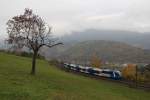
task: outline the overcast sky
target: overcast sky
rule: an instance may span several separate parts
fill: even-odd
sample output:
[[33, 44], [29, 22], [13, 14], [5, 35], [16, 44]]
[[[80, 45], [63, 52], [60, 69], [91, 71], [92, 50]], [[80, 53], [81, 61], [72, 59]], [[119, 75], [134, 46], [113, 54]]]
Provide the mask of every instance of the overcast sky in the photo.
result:
[[33, 9], [33, 12], [43, 17], [46, 22], [53, 27], [53, 32], [59, 36], [65, 34], [71, 33], [73, 31], [81, 31], [87, 29], [105, 29], [124, 30], [135, 31], [146, 32], [150, 31], [150, 0], [0, 0], [0, 35], [3, 36], [6, 34], [6, 22], [12, 17], [19, 14], [23, 14], [25, 8], [29, 8]]

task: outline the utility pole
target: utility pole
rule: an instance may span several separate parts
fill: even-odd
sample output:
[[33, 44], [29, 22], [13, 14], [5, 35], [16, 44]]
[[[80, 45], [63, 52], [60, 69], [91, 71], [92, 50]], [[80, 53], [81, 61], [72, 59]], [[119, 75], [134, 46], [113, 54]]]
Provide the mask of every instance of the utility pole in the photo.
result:
[[136, 80], [136, 89], [138, 86], [138, 78], [137, 80], [138, 76], [138, 71], [137, 73], [138, 69], [138, 66], [136, 64], [136, 74], [135, 72]]

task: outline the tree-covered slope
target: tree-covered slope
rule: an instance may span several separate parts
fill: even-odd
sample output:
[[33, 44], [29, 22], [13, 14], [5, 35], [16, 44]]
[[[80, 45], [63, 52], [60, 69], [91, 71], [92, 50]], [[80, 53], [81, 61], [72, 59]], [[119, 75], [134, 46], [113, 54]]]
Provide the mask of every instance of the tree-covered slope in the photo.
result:
[[[150, 51], [146, 50], [136, 47], [120, 42], [111, 41], [101, 40], [90, 40], [88, 41], [80, 42], [72, 46], [70, 46], [66, 49], [64, 51], [60, 51], [62, 48], [59, 47], [55, 49], [53, 53], [51, 53], [51, 51], [47, 53], [47, 55], [50, 54], [49, 57], [60, 58], [63, 60], [68, 61], [68, 60], [71, 61], [83, 62], [90, 61], [90, 60], [94, 54], [100, 58], [105, 61], [115, 62], [122, 63], [134, 62], [135, 63], [150, 63], [149, 58], [150, 60]], [[56, 53], [57, 55], [57, 56], [55, 55]]]

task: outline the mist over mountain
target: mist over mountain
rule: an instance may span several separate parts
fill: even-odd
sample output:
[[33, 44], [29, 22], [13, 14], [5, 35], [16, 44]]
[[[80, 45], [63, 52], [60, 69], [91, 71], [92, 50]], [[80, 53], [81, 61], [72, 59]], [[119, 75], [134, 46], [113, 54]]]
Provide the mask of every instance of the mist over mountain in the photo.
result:
[[69, 35], [65, 35], [60, 39], [66, 43], [70, 42], [74, 43], [81, 42], [89, 40], [105, 40], [116, 41], [125, 43], [135, 46], [140, 47], [144, 49], [150, 49], [150, 33], [147, 32], [143, 33], [136, 32], [126, 31], [110, 30], [99, 30], [89, 29], [84, 31], [78, 32], [71, 32], [73, 33]]
[[39, 52], [43, 55], [48, 59], [57, 59], [64, 60], [70, 62], [75, 61], [81, 63], [89, 62], [93, 54], [97, 54], [98, 57], [105, 61], [125, 63], [127, 62], [142, 63], [150, 63], [149, 59], [150, 59], [150, 33], [142, 33], [127, 31], [107, 30], [98, 30], [91, 29], [80, 32], [72, 32], [72, 34], [62, 36], [60, 40], [61, 41], [65, 44], [64, 45], [53, 47], [55, 48], [44, 48]]
[[48, 49], [48, 47], [44, 52], [47, 59], [57, 59], [69, 61], [69, 62], [74, 61], [83, 63], [90, 61], [92, 55], [96, 53], [98, 57], [104, 60], [105, 61], [115, 62], [119, 62], [126, 63], [124, 62], [146, 63], [150, 63], [149, 61], [150, 57], [150, 38], [150, 33], [142, 33], [126, 31], [108, 30], [98, 30], [91, 29], [80, 32], [72, 32], [72, 34], [63, 36], [60, 40], [64, 42], [64, 45]]
[[98, 55], [96, 56], [98, 57], [104, 61], [106, 61], [118, 63], [150, 63], [149, 58], [150, 60], [150, 51], [148, 50], [144, 50], [144, 49], [132, 46], [125, 43], [112, 41], [104, 40], [87, 40], [89, 41], [80, 42], [73, 45], [69, 45], [59, 46], [54, 48], [48, 49], [46, 50], [45, 55], [47, 59], [59, 59], [68, 62], [72, 62], [85, 63], [89, 62], [94, 54]]

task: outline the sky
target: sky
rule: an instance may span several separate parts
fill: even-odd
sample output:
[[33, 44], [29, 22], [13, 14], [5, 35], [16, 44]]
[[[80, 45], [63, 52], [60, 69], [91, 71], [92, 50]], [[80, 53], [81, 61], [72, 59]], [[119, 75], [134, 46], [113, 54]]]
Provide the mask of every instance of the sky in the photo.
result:
[[102, 30], [100, 29], [111, 30], [121, 30], [143, 32], [150, 32], [150, 0], [0, 0], [0, 37], [5, 37], [7, 33], [6, 32], [6, 23], [8, 20], [14, 16], [19, 15], [24, 13], [24, 8], [29, 8], [33, 9], [33, 12], [37, 14], [43, 18], [47, 24], [49, 24], [53, 29], [53, 33], [58, 36], [62, 36], [62, 35], [71, 33], [73, 31], [82, 31], [88, 29], [97, 29]]

